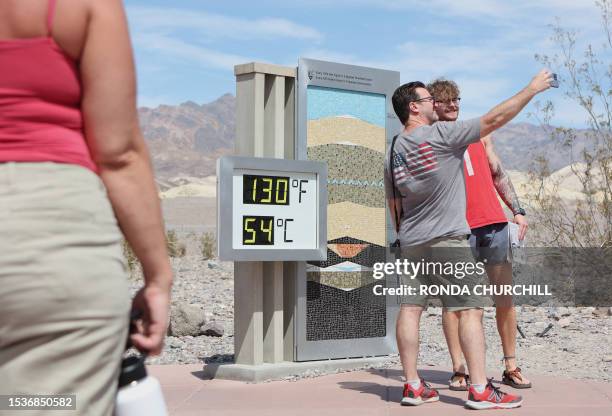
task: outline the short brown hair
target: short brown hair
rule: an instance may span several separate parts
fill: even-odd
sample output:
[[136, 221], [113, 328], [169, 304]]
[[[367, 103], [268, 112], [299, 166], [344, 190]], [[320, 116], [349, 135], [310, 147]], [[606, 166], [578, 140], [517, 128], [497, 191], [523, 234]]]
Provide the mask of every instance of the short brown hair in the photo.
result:
[[458, 85], [453, 81], [442, 78], [439, 78], [428, 84], [427, 89], [432, 95], [436, 101], [441, 102], [446, 102], [454, 98], [458, 98], [460, 93]]
[[414, 81], [402, 85], [396, 89], [392, 97], [392, 103], [396, 114], [403, 126], [405, 125], [409, 118], [410, 112], [408, 107], [410, 103], [420, 99], [419, 95], [416, 91], [417, 88], [425, 88], [425, 85], [419, 81]]

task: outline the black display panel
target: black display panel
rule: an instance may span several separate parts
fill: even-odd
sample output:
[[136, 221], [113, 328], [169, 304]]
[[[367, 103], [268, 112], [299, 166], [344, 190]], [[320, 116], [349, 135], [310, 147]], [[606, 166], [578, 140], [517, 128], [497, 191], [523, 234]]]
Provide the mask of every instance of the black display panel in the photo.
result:
[[242, 234], [243, 236], [242, 241], [244, 245], [274, 245], [274, 227], [275, 225], [273, 216], [243, 216], [243, 229]]
[[275, 176], [243, 175], [243, 204], [250, 204], [283, 205], [289, 205], [289, 177]]

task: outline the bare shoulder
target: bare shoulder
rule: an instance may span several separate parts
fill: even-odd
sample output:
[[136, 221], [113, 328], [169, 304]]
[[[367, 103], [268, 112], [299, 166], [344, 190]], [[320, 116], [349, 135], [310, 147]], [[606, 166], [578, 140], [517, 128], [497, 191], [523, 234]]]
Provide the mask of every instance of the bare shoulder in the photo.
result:
[[90, 13], [90, 0], [56, 0], [52, 23], [52, 36], [56, 42], [69, 56], [78, 61], [81, 55], [87, 35], [87, 30]]
[[108, 21], [116, 20], [123, 23], [125, 19], [124, 15], [123, 4], [121, 0], [56, 0], [56, 7], [54, 15], [52, 36], [56, 41], [69, 56], [76, 60], [80, 60], [93, 21], [101, 19]]
[[89, 25], [88, 29], [91, 31], [94, 30], [100, 32], [104, 32], [107, 36], [110, 41], [115, 34], [116, 29], [123, 31], [127, 26], [127, 18], [122, 0], [106, 0], [102, 1], [98, 0], [85, 0], [87, 4], [89, 17], [88, 21]]
[[84, 0], [88, 7], [92, 13], [109, 13], [114, 15], [119, 16], [123, 15], [124, 8], [124, 4], [122, 0], [106, 0], [102, 1], [98, 0]]

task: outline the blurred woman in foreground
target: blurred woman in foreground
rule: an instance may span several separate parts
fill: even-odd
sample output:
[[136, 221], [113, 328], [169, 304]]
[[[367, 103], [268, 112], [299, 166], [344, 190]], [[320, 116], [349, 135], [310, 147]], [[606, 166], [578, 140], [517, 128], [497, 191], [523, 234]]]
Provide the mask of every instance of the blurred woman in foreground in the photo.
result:
[[142, 265], [146, 283], [134, 299], [132, 308], [143, 311], [142, 325], [130, 339], [139, 350], [157, 355], [161, 350], [166, 327], [172, 276], [165, 244], [162, 218], [149, 155], [140, 131], [136, 106], [135, 70], [125, 15], [121, 0], [3, 0], [0, 4], [0, 381], [0, 394], [76, 394], [77, 414], [112, 415], [121, 355], [125, 345], [130, 307], [126, 272], [121, 249], [121, 229]]

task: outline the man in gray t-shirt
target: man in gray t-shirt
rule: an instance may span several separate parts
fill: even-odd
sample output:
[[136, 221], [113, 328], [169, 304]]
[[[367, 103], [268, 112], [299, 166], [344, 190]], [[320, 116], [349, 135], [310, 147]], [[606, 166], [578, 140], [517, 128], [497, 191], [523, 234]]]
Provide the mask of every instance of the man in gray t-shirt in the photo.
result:
[[[480, 140], [480, 118], [466, 121], [452, 122], [438, 122], [430, 126], [423, 126], [413, 130], [408, 134], [402, 132], [396, 141], [394, 148], [393, 169], [397, 196], [401, 195], [402, 200], [399, 236], [402, 246], [412, 246], [425, 243], [436, 238], [469, 235], [470, 231], [465, 215], [466, 208], [465, 185], [463, 170], [463, 155], [468, 145]], [[385, 183], [387, 196], [392, 194], [390, 176], [389, 153], [385, 159]]]
[[[463, 171], [463, 155], [468, 146], [505, 124], [517, 115], [535, 95], [549, 88], [553, 78], [550, 72], [543, 70], [534, 77], [527, 87], [511, 98], [498, 105], [480, 118], [466, 121], [433, 123], [438, 120], [432, 97], [422, 82], [413, 82], [399, 86], [392, 98], [394, 109], [404, 128], [385, 159], [385, 187], [392, 219], [403, 249], [408, 247], [419, 252], [430, 252], [437, 247], [468, 247], [466, 238], [470, 231], [465, 217], [466, 201]], [[474, 409], [497, 408], [513, 408], [522, 405], [521, 397], [503, 393], [486, 381], [485, 366], [485, 343], [482, 323], [483, 309], [459, 302], [461, 306], [447, 309], [458, 315], [460, 339], [472, 383], [466, 405]], [[418, 298], [402, 304], [397, 318], [396, 333], [399, 353], [406, 379], [402, 401], [402, 405], [418, 405], [439, 400], [438, 393], [419, 378], [417, 371], [419, 324], [421, 313], [426, 304], [426, 297]], [[388, 165], [391, 156], [392, 166]], [[395, 184], [393, 188], [391, 175]]]

